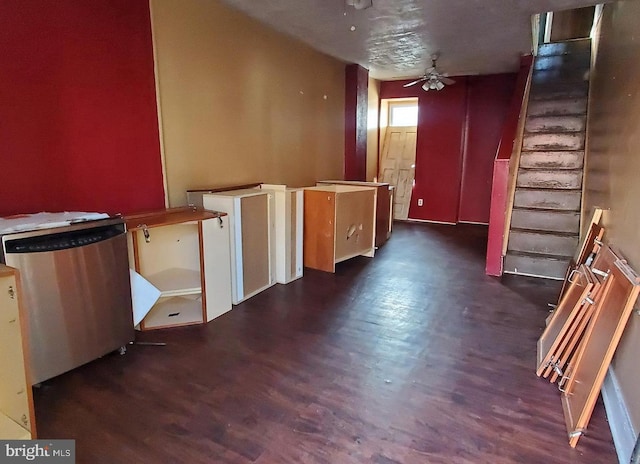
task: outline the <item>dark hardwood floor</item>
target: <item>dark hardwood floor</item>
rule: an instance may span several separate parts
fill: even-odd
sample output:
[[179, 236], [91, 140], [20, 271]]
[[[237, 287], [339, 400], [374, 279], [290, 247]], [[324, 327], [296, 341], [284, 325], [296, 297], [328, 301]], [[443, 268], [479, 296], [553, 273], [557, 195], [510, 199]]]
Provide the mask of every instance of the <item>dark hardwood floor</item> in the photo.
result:
[[372, 259], [358, 258], [338, 265], [336, 275], [306, 269], [304, 278], [285, 286], [276, 286], [238, 306], [229, 313], [204, 326], [140, 333], [137, 340], [167, 342], [167, 347], [131, 346], [126, 356], [110, 355], [45, 383], [35, 394], [38, 426], [42, 438], [76, 438], [78, 463], [328, 463], [422, 464], [427, 463], [541, 463], [550, 464], [618, 462], [602, 404], [598, 403], [588, 430], [574, 450], [568, 445], [559, 394], [555, 386], [535, 376], [536, 343], [547, 315], [547, 303], [555, 301], [560, 285], [549, 281], [518, 277], [492, 278], [484, 275], [486, 227], [469, 225], [449, 226], [397, 223], [392, 238]]

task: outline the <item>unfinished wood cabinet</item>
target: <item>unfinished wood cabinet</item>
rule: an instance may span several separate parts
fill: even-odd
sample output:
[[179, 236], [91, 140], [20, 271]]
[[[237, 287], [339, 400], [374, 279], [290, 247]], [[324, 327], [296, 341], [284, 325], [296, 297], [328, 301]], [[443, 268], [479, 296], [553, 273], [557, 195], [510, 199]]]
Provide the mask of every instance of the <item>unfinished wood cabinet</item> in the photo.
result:
[[376, 208], [374, 188], [349, 185], [337, 185], [333, 184], [304, 188], [304, 266], [328, 272], [335, 272], [335, 264], [359, 255], [373, 257], [375, 250], [375, 226]]
[[229, 217], [230, 231], [232, 299], [233, 304], [238, 304], [275, 284], [275, 248], [274, 193], [267, 190], [253, 189], [243, 189], [230, 191], [212, 193], [203, 195], [203, 205], [206, 209], [225, 212]]
[[261, 184], [260, 189], [270, 191], [274, 193], [275, 239], [275, 261], [276, 283], [286, 284], [303, 276], [303, 242], [304, 190], [299, 188], [290, 188], [284, 185]]
[[340, 185], [349, 185], [375, 188], [376, 215], [375, 224], [375, 245], [378, 249], [390, 238], [392, 230], [393, 218], [394, 186], [388, 183], [355, 181], [327, 180], [317, 182], [317, 185], [329, 185], [333, 184]]
[[137, 215], [130, 215], [125, 218], [127, 224], [131, 267], [160, 291], [160, 298], [140, 324], [140, 330], [146, 330], [204, 323], [210, 321], [231, 309], [231, 288], [229, 238], [229, 221], [227, 215], [189, 207], [163, 210]]
[[0, 439], [36, 439], [35, 417], [32, 394], [31, 382], [27, 365], [28, 361], [27, 351], [28, 349], [26, 323], [22, 306], [20, 287], [20, 278], [17, 270], [0, 264], [0, 415]]

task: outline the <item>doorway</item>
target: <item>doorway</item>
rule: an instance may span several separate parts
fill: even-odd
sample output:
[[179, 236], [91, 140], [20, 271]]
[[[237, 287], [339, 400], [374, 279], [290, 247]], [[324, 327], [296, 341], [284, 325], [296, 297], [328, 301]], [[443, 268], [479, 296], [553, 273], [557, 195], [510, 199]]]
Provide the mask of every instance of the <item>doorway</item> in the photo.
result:
[[414, 186], [418, 113], [418, 98], [405, 98], [403, 99], [385, 99], [381, 100], [380, 123], [380, 149], [378, 180], [395, 186], [394, 201], [394, 219], [407, 220], [412, 191]]

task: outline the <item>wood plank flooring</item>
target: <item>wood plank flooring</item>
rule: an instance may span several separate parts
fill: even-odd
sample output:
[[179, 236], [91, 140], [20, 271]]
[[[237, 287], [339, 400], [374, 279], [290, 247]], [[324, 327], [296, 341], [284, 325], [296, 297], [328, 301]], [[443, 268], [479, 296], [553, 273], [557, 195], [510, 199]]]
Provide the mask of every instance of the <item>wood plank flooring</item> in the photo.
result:
[[133, 345], [125, 356], [110, 355], [45, 383], [35, 394], [38, 429], [42, 438], [76, 438], [78, 463], [256, 463], [260, 464], [343, 463], [405, 464], [608, 463], [618, 462], [602, 404], [598, 404], [587, 433], [574, 450], [568, 446], [559, 393], [553, 385], [535, 375], [536, 343], [544, 325], [548, 302], [554, 302], [560, 287], [556, 282], [513, 276], [497, 279], [484, 276], [485, 226], [396, 224], [391, 240], [372, 259], [358, 258], [338, 265], [336, 275], [306, 269], [304, 278], [288, 285], [278, 285], [240, 305], [208, 325], [137, 334], [139, 341], [166, 341], [167, 347]]

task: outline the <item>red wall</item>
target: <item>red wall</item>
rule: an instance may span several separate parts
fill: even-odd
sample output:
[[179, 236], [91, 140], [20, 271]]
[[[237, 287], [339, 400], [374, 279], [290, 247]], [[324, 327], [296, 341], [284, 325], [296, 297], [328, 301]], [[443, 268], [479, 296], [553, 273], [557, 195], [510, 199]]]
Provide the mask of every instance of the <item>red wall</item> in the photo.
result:
[[[406, 88], [402, 87], [407, 81], [381, 82], [381, 98], [419, 97], [419, 114], [416, 157], [415, 182], [409, 213], [411, 219], [456, 223], [460, 221], [488, 223], [493, 163], [500, 137], [500, 133], [513, 91], [516, 74], [502, 74], [482, 76], [455, 76], [456, 83], [440, 91], [423, 91], [419, 85]], [[421, 208], [416, 203], [422, 197], [424, 204]]]
[[[457, 77], [455, 84], [437, 92], [426, 92], [419, 98], [419, 110], [417, 152], [415, 174], [415, 183], [409, 213], [409, 218], [456, 223], [457, 217], [462, 167], [462, 148], [466, 103], [466, 79]], [[424, 204], [421, 208], [416, 203], [422, 197]]]
[[147, 0], [120, 0], [98, 1], [70, 0], [45, 1], [35, 0], [3, 0], [0, 5], [0, 156], [1, 166], [0, 215], [41, 211], [82, 210], [116, 212], [128, 212], [165, 206], [157, 118], [149, 9]]
[[465, 154], [463, 165], [461, 191], [458, 221], [488, 223], [491, 198], [491, 192], [494, 160], [500, 140], [502, 131], [513, 94], [517, 74], [499, 74], [495, 75], [469, 77], [467, 81], [468, 93], [468, 106], [467, 110], [468, 120]]
[[345, 133], [344, 180], [366, 181], [367, 124], [368, 110], [368, 71], [357, 64], [346, 65], [345, 72]]

